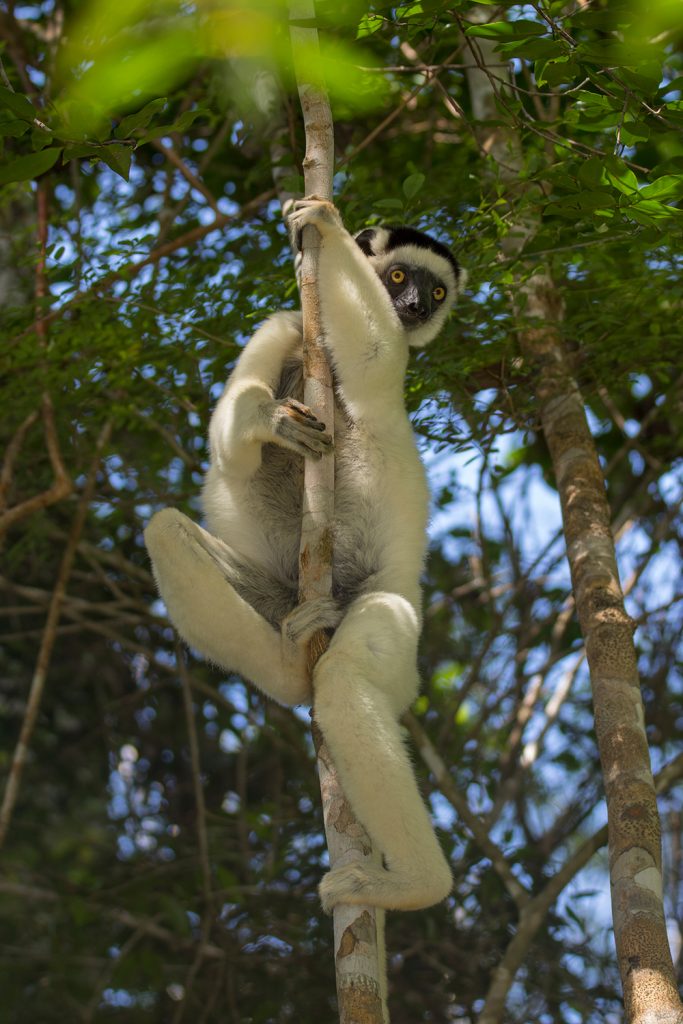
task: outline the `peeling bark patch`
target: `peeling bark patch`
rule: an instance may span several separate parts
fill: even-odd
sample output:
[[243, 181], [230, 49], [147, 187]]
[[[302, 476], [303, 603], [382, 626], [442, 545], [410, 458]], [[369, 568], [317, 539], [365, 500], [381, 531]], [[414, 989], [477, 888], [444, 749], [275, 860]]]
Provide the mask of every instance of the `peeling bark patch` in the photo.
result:
[[363, 911], [363, 913], [349, 926], [344, 930], [337, 952], [337, 960], [351, 955], [355, 952], [359, 943], [367, 944], [373, 941], [375, 932], [374, 923], [368, 911]]
[[343, 833], [346, 832], [350, 823], [355, 820], [348, 802], [345, 798], [344, 800], [338, 802], [335, 811], [333, 818], [333, 823], [336, 830]]
[[650, 891], [656, 896], [658, 900], [662, 898], [662, 879], [661, 874], [656, 867], [650, 867], [639, 872], [634, 876], [634, 880], [637, 885]]
[[365, 857], [370, 854], [372, 848], [364, 828], [355, 817], [347, 798], [335, 800], [329, 812], [329, 824], [334, 828], [336, 832], [354, 840]]

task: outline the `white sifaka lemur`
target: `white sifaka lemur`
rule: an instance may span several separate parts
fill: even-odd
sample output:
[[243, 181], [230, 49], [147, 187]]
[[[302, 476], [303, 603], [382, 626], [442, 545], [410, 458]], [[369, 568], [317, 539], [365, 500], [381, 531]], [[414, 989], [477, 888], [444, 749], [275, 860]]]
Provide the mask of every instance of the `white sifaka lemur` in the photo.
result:
[[[207, 532], [173, 508], [154, 515], [144, 535], [161, 596], [181, 636], [210, 660], [241, 675], [282, 705], [315, 703], [316, 716], [353, 809], [382, 859], [334, 868], [324, 876], [319, 891], [326, 910], [338, 903], [368, 904], [387, 909], [418, 909], [440, 901], [449, 893], [453, 881], [416, 783], [397, 720], [419, 691], [416, 655], [422, 617], [420, 579], [425, 556], [429, 498], [425, 475], [404, 405], [404, 379], [410, 347], [429, 344], [443, 326], [464, 281], [464, 273], [446, 246], [409, 227], [376, 227], [350, 236], [333, 204], [314, 197], [295, 203], [290, 219], [297, 233], [312, 223], [321, 235], [318, 279], [325, 348], [332, 365], [335, 390], [333, 596], [297, 605], [304, 458], [325, 458], [331, 450], [331, 439], [322, 423], [302, 403], [302, 320], [300, 312], [279, 312], [266, 321], [246, 345], [213, 414], [209, 428], [210, 464], [202, 493]], [[315, 666], [311, 685], [306, 666], [307, 641], [320, 628], [334, 629], [329, 646]]]

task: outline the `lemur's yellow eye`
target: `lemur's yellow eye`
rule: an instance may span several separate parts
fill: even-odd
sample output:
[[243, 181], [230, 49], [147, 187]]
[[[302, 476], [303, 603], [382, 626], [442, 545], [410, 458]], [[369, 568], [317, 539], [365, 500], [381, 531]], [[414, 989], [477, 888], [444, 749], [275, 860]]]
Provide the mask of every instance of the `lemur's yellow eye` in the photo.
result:
[[391, 272], [390, 278], [392, 282], [396, 284], [401, 284], [405, 279], [405, 274], [402, 270], [396, 269]]
[[433, 298], [437, 301], [441, 301], [445, 298], [446, 292], [444, 288], [439, 286], [433, 290]]

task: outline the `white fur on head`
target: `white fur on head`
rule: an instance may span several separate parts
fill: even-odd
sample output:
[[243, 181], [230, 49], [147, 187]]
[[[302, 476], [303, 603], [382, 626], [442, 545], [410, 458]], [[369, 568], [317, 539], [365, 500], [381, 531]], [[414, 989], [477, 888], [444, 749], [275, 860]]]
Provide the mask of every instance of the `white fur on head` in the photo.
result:
[[383, 227], [372, 228], [372, 235], [368, 239], [372, 249], [372, 255], [366, 254], [371, 264], [379, 276], [383, 276], [386, 270], [394, 264], [403, 264], [428, 270], [441, 282], [446, 290], [446, 297], [435, 309], [428, 322], [405, 332], [410, 347], [423, 347], [433, 340], [441, 330], [454, 304], [466, 281], [466, 272], [459, 266], [457, 274], [452, 262], [440, 253], [430, 248], [412, 244], [405, 244], [386, 250], [392, 236], [392, 229]]

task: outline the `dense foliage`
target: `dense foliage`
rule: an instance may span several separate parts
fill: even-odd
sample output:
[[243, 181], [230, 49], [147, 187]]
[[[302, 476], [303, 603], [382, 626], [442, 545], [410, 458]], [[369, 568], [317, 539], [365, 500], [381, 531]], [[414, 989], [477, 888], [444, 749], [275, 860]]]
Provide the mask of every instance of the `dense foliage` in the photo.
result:
[[[2, 758], [6, 785], [32, 685], [47, 672], [16, 804], [4, 838], [0, 951], [5, 1019], [17, 1024], [63, 1020], [317, 1022], [335, 1019], [330, 923], [320, 914], [315, 889], [326, 861], [307, 712], [279, 709], [178, 647], [155, 593], [141, 536], [152, 510], [170, 504], [198, 516], [208, 416], [244, 340], [270, 310], [297, 304], [290, 253], [273, 182], [274, 164], [294, 189], [304, 146], [295, 101], [273, 102], [273, 73], [290, 89], [285, 8], [199, 4], [46, 0], [27, 7], [2, 2], [0, 269], [3, 464], [0, 509], [19, 509], [7, 530], [0, 581]], [[457, 879], [449, 903], [419, 914], [390, 915], [388, 933], [392, 1021], [474, 1021], [518, 925], [515, 880], [541, 908], [500, 1021], [593, 1024], [620, 1020], [604, 857], [602, 788], [582, 643], [573, 613], [554, 482], [537, 423], [532, 369], [520, 359], [516, 336], [526, 318], [513, 299], [521, 280], [540, 264], [548, 266], [567, 307], [562, 327], [604, 465], [628, 607], [635, 623], [654, 770], [676, 755], [683, 721], [680, 635], [682, 366], [683, 29], [674, 2], [488, 4], [423, 2], [360, 8], [349, 2], [319, 6], [327, 47], [324, 67], [335, 111], [338, 203], [348, 225], [407, 220], [450, 242], [471, 275], [469, 289], [444, 335], [411, 364], [407, 393], [434, 487], [432, 550], [425, 578], [424, 690], [414, 714], [449, 773], [440, 783], [417, 765]], [[676, 955], [683, 931], [680, 799], [668, 780], [661, 800], [667, 880], [665, 905]], [[481, 116], [473, 76], [485, 40], [497, 43], [496, 108]], [[483, 846], [454, 804], [461, 798], [489, 836]], [[61, 457], [68, 480], [57, 501], [49, 495]], [[508, 243], [520, 225], [532, 225], [520, 253]], [[61, 600], [53, 648], [47, 611]], [[505, 173], [503, 137], [515, 174]]]

